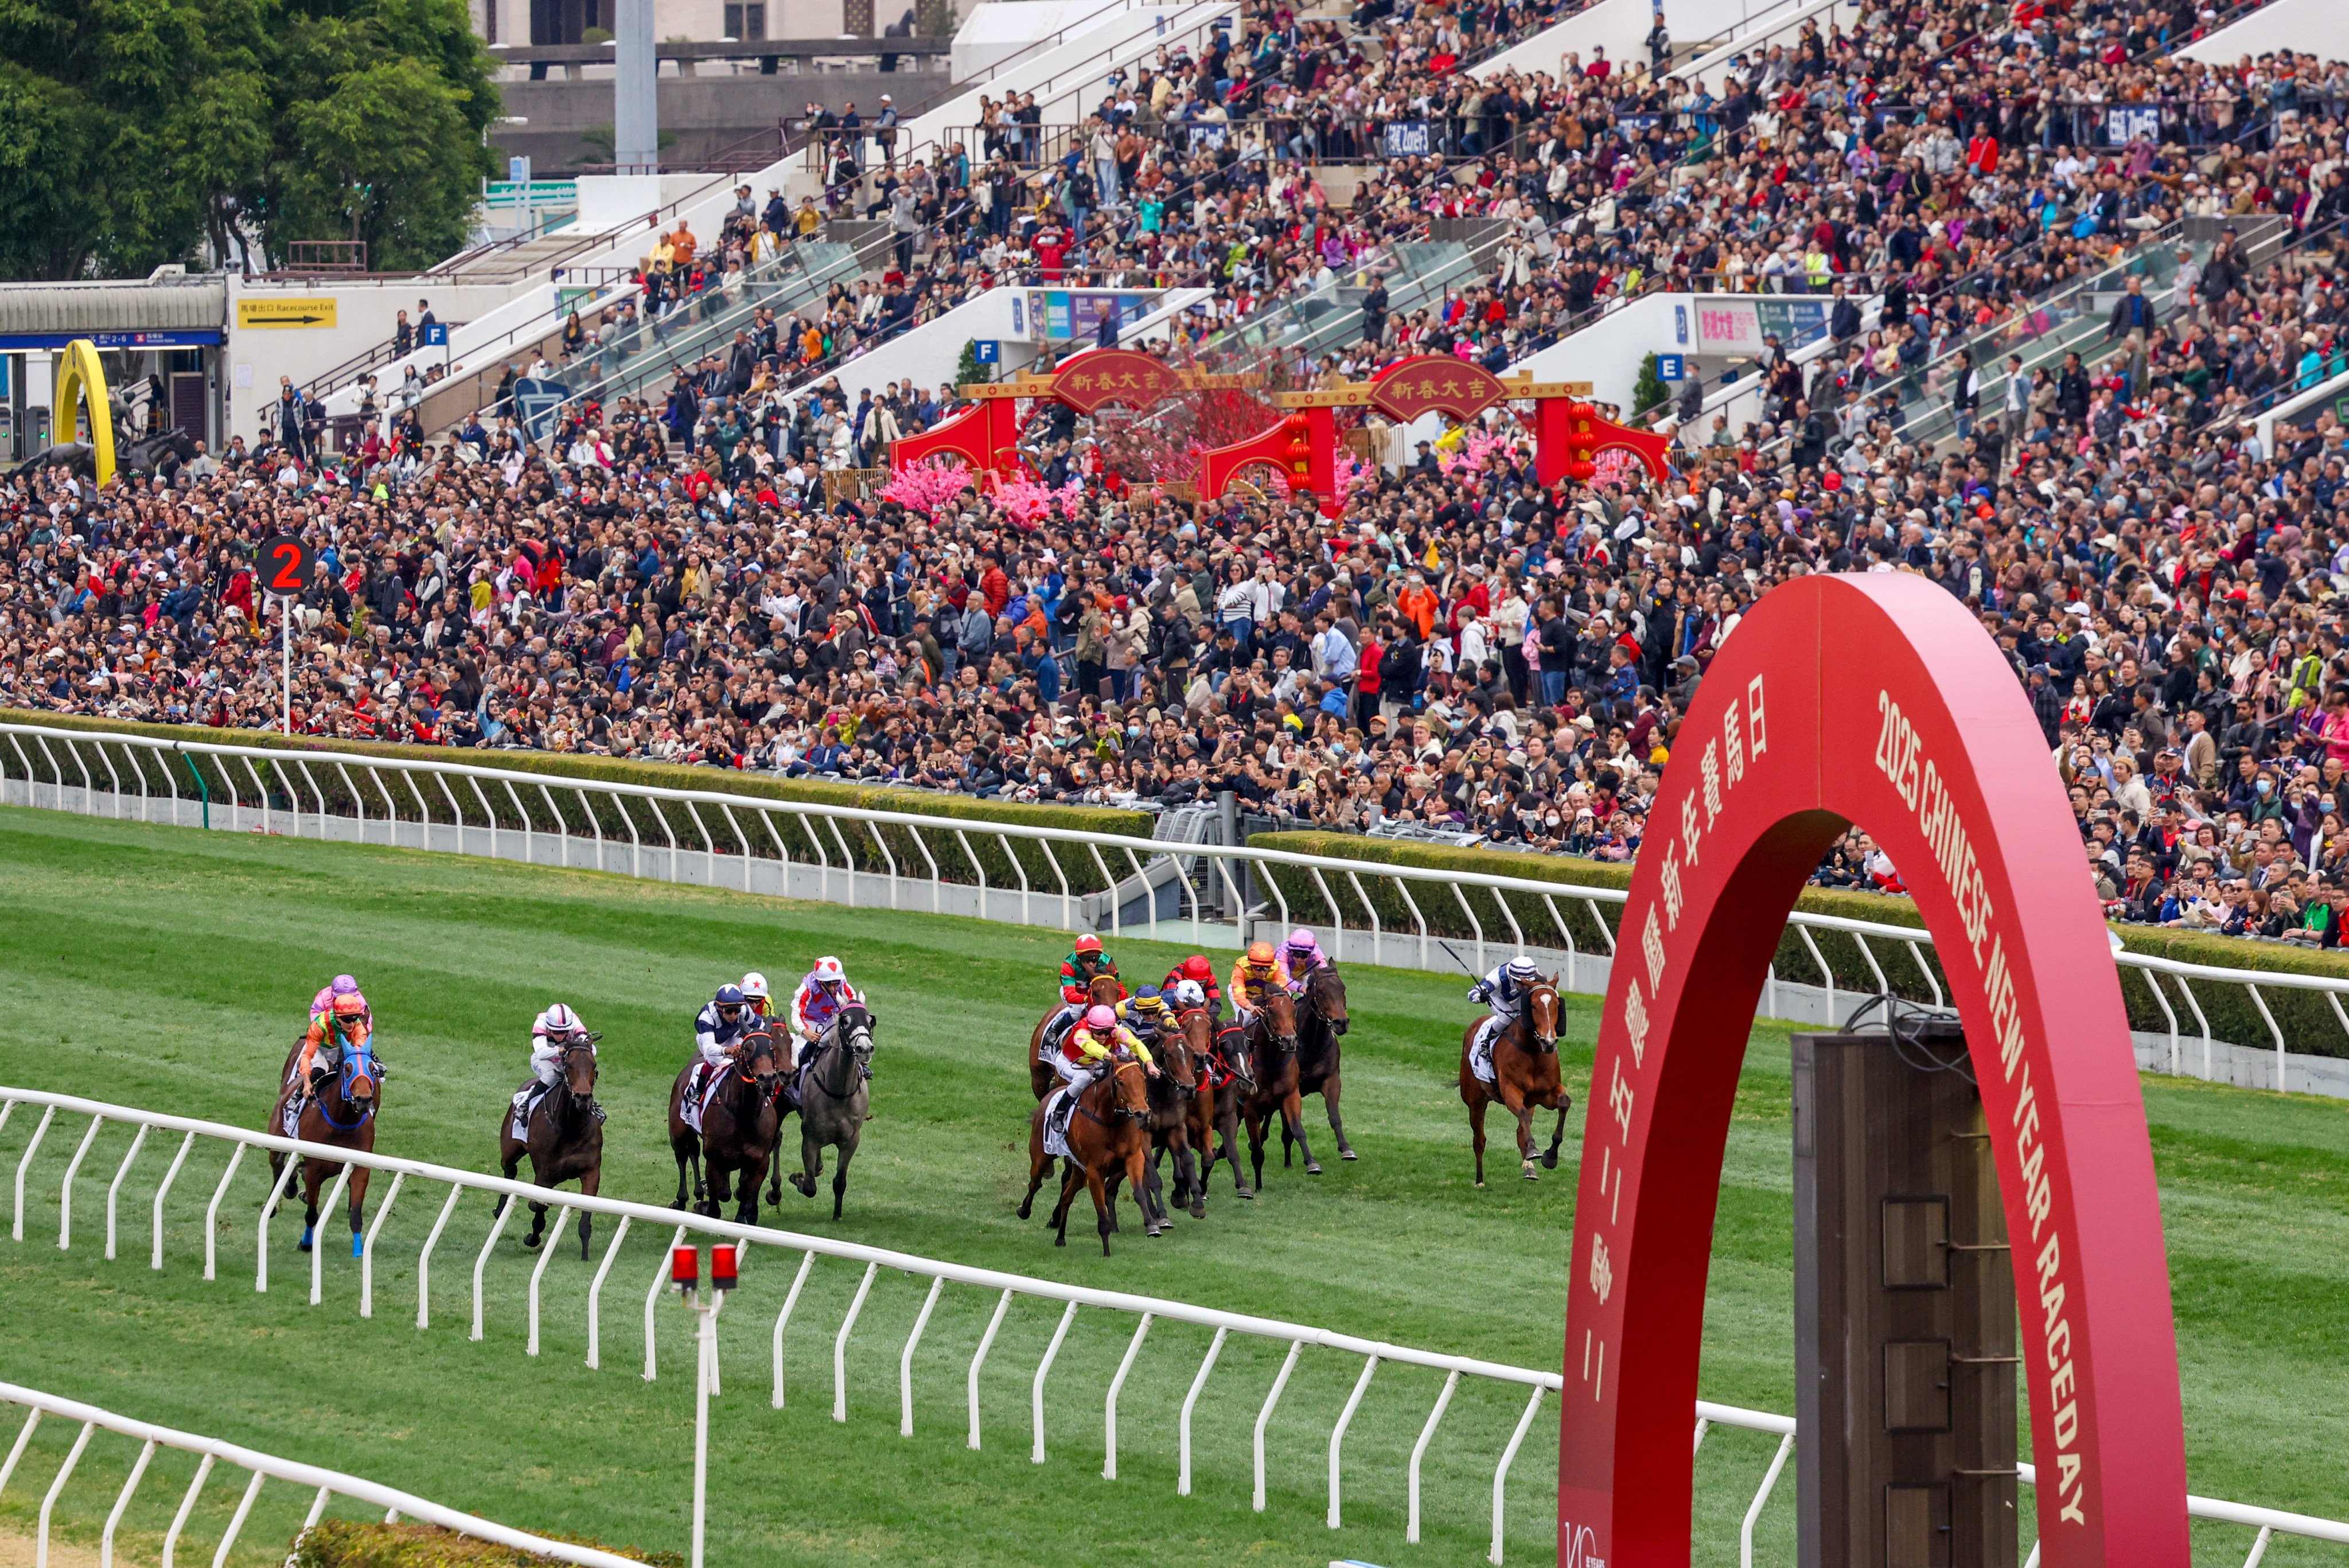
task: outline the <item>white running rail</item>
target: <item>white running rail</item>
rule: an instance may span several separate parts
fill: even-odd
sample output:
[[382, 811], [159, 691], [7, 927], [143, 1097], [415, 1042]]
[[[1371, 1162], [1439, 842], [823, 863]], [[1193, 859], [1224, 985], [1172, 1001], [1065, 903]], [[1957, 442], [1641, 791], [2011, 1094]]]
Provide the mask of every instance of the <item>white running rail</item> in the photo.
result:
[[[866, 907], [977, 916], [999, 922], [1235, 948], [1257, 935], [1308, 925], [1343, 963], [1444, 970], [1447, 948], [1479, 971], [1519, 950], [1556, 967], [1566, 990], [1603, 995], [1625, 892], [1604, 887], [1233, 846], [1178, 844], [1076, 830], [778, 799], [733, 791], [665, 789], [467, 762], [237, 746], [0, 721], [0, 801], [95, 816], [441, 851]], [[2211, 1079], [2338, 1094], [2349, 1089], [2349, 1071], [2322, 1081], [2292, 1050], [2270, 994], [2292, 996], [2292, 1029], [2303, 1051], [2337, 1051], [2349, 1032], [2349, 980], [2288, 972], [2215, 967], [2124, 951], [2115, 960], [2161, 1019], [2139, 1042], [2158, 1069]], [[1796, 911], [1789, 919], [1791, 974], [1773, 966], [1758, 1010], [1763, 1016], [1833, 1026], [1878, 992], [1895, 991], [1936, 1006], [1946, 999], [1930, 934], [1921, 929]], [[2264, 1029], [2267, 1040], [2225, 1039], [2205, 1005], [2216, 992], [2231, 999], [2234, 1030]]]
[[[1340, 1529], [1340, 1461], [1346, 1424], [1381, 1363], [1402, 1363], [1447, 1374], [1409, 1458], [1407, 1540], [1420, 1541], [1422, 1462], [1464, 1376], [1526, 1389], [1524, 1409], [1494, 1471], [1490, 1563], [1502, 1564], [1507, 1483], [1518, 1450], [1547, 1398], [1563, 1389], [1562, 1374], [1394, 1345], [1299, 1324], [962, 1265], [832, 1238], [758, 1227], [599, 1196], [592, 1197], [378, 1153], [360, 1153], [220, 1124], [55, 1093], [0, 1086], [0, 1132], [22, 1106], [41, 1113], [14, 1168], [13, 1239], [26, 1240], [28, 1174], [56, 1118], [90, 1118], [58, 1191], [58, 1249], [69, 1250], [74, 1174], [107, 1124], [136, 1130], [109, 1186], [109, 1199], [125, 1183], [151, 1130], [183, 1135], [151, 1202], [150, 1269], [162, 1268], [164, 1199], [198, 1138], [234, 1145], [206, 1213], [204, 1278], [216, 1277], [219, 1208], [248, 1149], [358, 1164], [394, 1177], [369, 1228], [360, 1265], [359, 1315], [372, 1317], [374, 1250], [394, 1199], [409, 1181], [441, 1182], [450, 1189], [419, 1256], [418, 1329], [429, 1326], [431, 1253], [465, 1192], [547, 1202], [554, 1212], [541, 1259], [529, 1276], [529, 1356], [539, 1355], [537, 1327], [543, 1268], [575, 1211], [619, 1220], [588, 1288], [586, 1365], [600, 1367], [600, 1305], [606, 1280], [633, 1222], [673, 1233], [673, 1245], [691, 1234], [750, 1244], [803, 1253], [771, 1328], [772, 1408], [786, 1408], [782, 1342], [794, 1309], [819, 1256], [864, 1266], [859, 1287], [833, 1340], [833, 1419], [847, 1420], [847, 1361], [855, 1319], [884, 1267], [930, 1281], [919, 1315], [898, 1354], [900, 1435], [913, 1435], [913, 1352], [948, 1283], [994, 1298], [992, 1315], [968, 1368], [968, 1448], [981, 1448], [978, 1377], [1014, 1295], [1065, 1304], [1057, 1329], [1034, 1375], [1030, 1458], [1046, 1460], [1043, 1385], [1080, 1307], [1135, 1317], [1133, 1335], [1107, 1394], [1103, 1475], [1116, 1476], [1116, 1401], [1153, 1321], [1184, 1322], [1216, 1331], [1185, 1398], [1178, 1429], [1179, 1495], [1192, 1495], [1191, 1412], [1230, 1335], [1248, 1335], [1289, 1347], [1255, 1421], [1253, 1508], [1267, 1509], [1266, 1429], [1301, 1354], [1308, 1347], [1361, 1359], [1356, 1383], [1328, 1443], [1328, 1524]], [[1741, 1540], [1743, 1568], [1752, 1568], [1752, 1535], [1792, 1449], [1794, 1418], [1700, 1400], [1695, 1408], [1694, 1446], [1715, 1426], [1777, 1436], [1781, 1442], [1745, 1513]], [[2215, 1500], [2189, 1498], [2189, 1513], [2259, 1531], [2246, 1568], [2254, 1568], [2273, 1533], [2349, 1543], [2349, 1523]], [[516, 1203], [509, 1203], [477, 1255], [471, 1277], [471, 1338], [483, 1338], [485, 1264]], [[669, 1274], [665, 1247], [644, 1301], [645, 1380], [655, 1379], [657, 1308]], [[264, 1211], [257, 1225], [255, 1290], [267, 1291], [270, 1222]], [[326, 1246], [322, 1236], [311, 1253], [311, 1305], [317, 1305]], [[118, 1216], [109, 1200], [103, 1257], [117, 1258]], [[4, 1482], [33, 1430], [29, 1420], [0, 1476]], [[332, 1490], [373, 1500], [338, 1479]], [[601, 1553], [571, 1561], [612, 1562]], [[432, 1518], [400, 1501], [400, 1511]]]
[[338, 1496], [386, 1510], [387, 1522], [407, 1518], [517, 1550], [590, 1568], [642, 1568], [638, 1562], [609, 1552], [532, 1534], [357, 1477], [133, 1418], [22, 1386], [0, 1382], [0, 1405], [25, 1408], [27, 1414], [0, 1470], [0, 1489], [5, 1489], [45, 1416], [78, 1424], [78, 1435], [44, 1495], [38, 1516], [35, 1562], [47, 1568], [54, 1508], [96, 1433], [106, 1430], [142, 1444], [106, 1522], [99, 1549], [102, 1568], [111, 1568], [117, 1530], [158, 1449], [171, 1448], [200, 1455], [201, 1464], [177, 1511], [162, 1550], [163, 1562], [171, 1562], [198, 1498], [214, 1469], [222, 1463], [251, 1474], [212, 1562], [225, 1563], [265, 1481], [277, 1480], [316, 1492], [302, 1532], [317, 1524], [330, 1501]]

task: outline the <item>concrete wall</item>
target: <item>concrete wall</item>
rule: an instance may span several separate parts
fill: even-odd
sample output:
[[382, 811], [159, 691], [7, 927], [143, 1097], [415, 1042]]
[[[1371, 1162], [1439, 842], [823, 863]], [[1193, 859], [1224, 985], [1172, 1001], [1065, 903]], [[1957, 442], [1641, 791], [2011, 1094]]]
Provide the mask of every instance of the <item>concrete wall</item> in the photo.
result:
[[[853, 101], [868, 119], [876, 112], [881, 93], [892, 94], [904, 119], [952, 90], [944, 57], [908, 57], [894, 72], [881, 73], [871, 60], [821, 69], [793, 69], [801, 63], [784, 59], [771, 77], [759, 74], [755, 62], [705, 63], [701, 74], [680, 77], [666, 67], [658, 78], [658, 114], [662, 135], [676, 139], [660, 153], [664, 168], [694, 169], [716, 152], [802, 115], [811, 101], [838, 112]], [[602, 160], [609, 154], [590, 151], [583, 134], [614, 121], [614, 85], [609, 67], [589, 67], [583, 80], [509, 80], [501, 85], [505, 114], [527, 118], [528, 125], [492, 127], [492, 145], [505, 155], [529, 155], [540, 178], [559, 178], [577, 163]]]
[[[508, 285], [458, 286], [440, 280], [415, 277], [334, 283], [274, 284], [243, 279], [232, 274], [229, 279], [229, 319], [225, 356], [228, 368], [226, 435], [243, 435], [249, 444], [259, 437], [262, 407], [275, 401], [279, 376], [290, 376], [297, 385], [391, 338], [398, 312], [405, 308], [415, 321], [419, 298], [429, 299], [435, 315], [443, 322], [478, 322], [511, 303], [518, 291]], [[236, 324], [239, 299], [332, 298], [336, 304], [334, 326], [239, 329]], [[398, 384], [397, 371], [388, 378], [378, 373], [384, 391]], [[552, 304], [550, 293], [539, 308]]]
[[2314, 54], [2325, 61], [2349, 59], [2349, 8], [2336, 0], [2274, 0], [2226, 27], [2178, 51], [2186, 57], [2215, 65], [2230, 65], [2246, 56], [2255, 57], [2282, 50]]

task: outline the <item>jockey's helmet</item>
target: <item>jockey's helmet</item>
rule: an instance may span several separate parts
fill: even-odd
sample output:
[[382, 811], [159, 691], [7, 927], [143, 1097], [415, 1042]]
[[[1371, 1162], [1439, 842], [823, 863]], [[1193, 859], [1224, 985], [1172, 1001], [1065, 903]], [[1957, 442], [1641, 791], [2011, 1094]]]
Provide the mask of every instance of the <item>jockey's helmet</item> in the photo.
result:
[[543, 1016], [538, 1032], [550, 1039], [560, 1040], [585, 1032], [575, 1012], [564, 1004], [557, 1003], [549, 1007]]
[[1252, 966], [1266, 967], [1272, 965], [1276, 961], [1276, 952], [1271, 943], [1258, 942], [1250, 945], [1247, 952], [1246, 962]]
[[770, 999], [770, 986], [763, 974], [754, 971], [744, 975], [739, 987], [748, 1003], [754, 1005], [762, 1005]]
[[1186, 977], [1176, 985], [1174, 992], [1176, 1006], [1185, 1008], [1201, 1007], [1206, 1005], [1206, 995], [1203, 988], [1197, 981]]
[[1214, 962], [1203, 954], [1194, 954], [1184, 962], [1181, 972], [1190, 979], [1204, 983], [1213, 979], [1215, 973]]
[[336, 975], [331, 983], [329, 989], [331, 994], [336, 996], [358, 995], [359, 988], [355, 978], [347, 974]]
[[335, 1027], [347, 1034], [356, 1034], [364, 1025], [367, 1009], [364, 999], [357, 991], [335, 995], [330, 1005], [330, 1015]]
[[1095, 1005], [1086, 1012], [1083, 1022], [1088, 1030], [1103, 1033], [1115, 1029], [1116, 1020], [1113, 1011], [1107, 1005]]
[[1091, 934], [1080, 934], [1074, 944], [1074, 951], [1079, 954], [1100, 954], [1102, 950], [1102, 944], [1097, 935]]
[[1318, 940], [1312, 932], [1306, 928], [1300, 927], [1292, 932], [1286, 944], [1292, 950], [1309, 950], [1318, 946]]
[[1521, 984], [1529, 984], [1538, 978], [1538, 967], [1529, 957], [1520, 954], [1510, 961], [1507, 966], [1507, 973], [1512, 979]]
[[745, 1005], [746, 1000], [742, 992], [738, 986], [729, 984], [719, 987], [713, 999], [713, 1005], [721, 1016], [730, 1018], [739, 1014]]
[[836, 985], [845, 981], [844, 966], [837, 956], [826, 955], [818, 958], [810, 977], [818, 984]]
[[1160, 991], [1154, 987], [1144, 986], [1138, 989], [1133, 998], [1133, 1005], [1135, 1010], [1151, 1014], [1162, 1013], [1164, 1008], [1164, 1001]]

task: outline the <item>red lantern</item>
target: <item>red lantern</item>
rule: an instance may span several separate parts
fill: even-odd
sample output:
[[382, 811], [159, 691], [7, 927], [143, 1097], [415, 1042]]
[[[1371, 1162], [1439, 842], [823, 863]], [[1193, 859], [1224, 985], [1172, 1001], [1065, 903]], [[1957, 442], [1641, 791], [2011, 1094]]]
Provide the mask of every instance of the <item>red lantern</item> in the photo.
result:
[[698, 1247], [688, 1244], [681, 1244], [673, 1248], [671, 1253], [671, 1282], [674, 1288], [681, 1294], [689, 1294], [698, 1289], [699, 1282], [699, 1255]]

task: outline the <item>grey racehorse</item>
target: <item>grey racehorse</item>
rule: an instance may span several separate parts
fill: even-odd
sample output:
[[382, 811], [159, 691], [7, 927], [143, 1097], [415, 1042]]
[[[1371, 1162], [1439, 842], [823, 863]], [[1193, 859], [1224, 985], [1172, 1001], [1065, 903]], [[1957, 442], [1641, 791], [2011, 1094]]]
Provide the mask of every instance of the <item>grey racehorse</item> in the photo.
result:
[[860, 1005], [845, 1006], [831, 1029], [817, 1043], [801, 1075], [800, 1101], [803, 1171], [790, 1174], [791, 1183], [804, 1196], [813, 1198], [823, 1169], [822, 1150], [829, 1145], [839, 1150], [832, 1182], [835, 1219], [841, 1217], [848, 1166], [855, 1152], [869, 1109], [868, 1069], [874, 1048], [874, 1016]]

